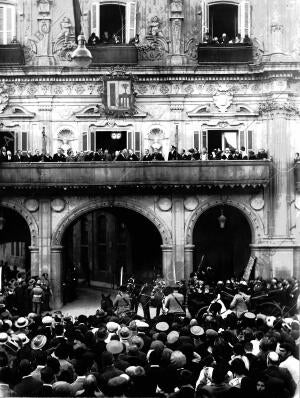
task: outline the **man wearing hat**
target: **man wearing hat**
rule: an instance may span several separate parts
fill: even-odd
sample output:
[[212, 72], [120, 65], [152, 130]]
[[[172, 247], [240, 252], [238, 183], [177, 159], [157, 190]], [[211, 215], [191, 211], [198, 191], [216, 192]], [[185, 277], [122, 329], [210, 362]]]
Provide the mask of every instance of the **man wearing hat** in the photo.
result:
[[126, 286], [120, 286], [119, 291], [113, 303], [115, 310], [116, 315], [121, 316], [119, 315], [125, 314], [130, 311], [131, 305], [131, 300], [129, 295], [127, 292]]
[[34, 287], [31, 292], [32, 302], [32, 311], [37, 314], [40, 315], [41, 311], [41, 307], [43, 299], [44, 292], [41, 286], [41, 281], [39, 280], [38, 279]]

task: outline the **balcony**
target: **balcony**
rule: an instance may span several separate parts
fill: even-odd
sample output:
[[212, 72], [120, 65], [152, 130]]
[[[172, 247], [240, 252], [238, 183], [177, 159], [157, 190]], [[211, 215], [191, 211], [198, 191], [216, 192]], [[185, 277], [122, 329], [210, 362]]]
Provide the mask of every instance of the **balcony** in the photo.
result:
[[110, 65], [118, 64], [119, 65], [133, 65], [137, 64], [138, 60], [138, 54], [137, 49], [134, 45], [126, 44], [119, 44], [115, 45], [107, 44], [100, 45], [94, 46], [90, 46], [86, 47], [90, 50], [93, 58], [92, 64]]
[[25, 63], [24, 52], [22, 46], [19, 44], [9, 44], [7, 45], [0, 45], [0, 66], [3, 65], [24, 65]]
[[200, 44], [198, 48], [198, 63], [249, 63], [253, 61], [253, 47], [244, 45], [220, 46], [212, 46], [208, 45]]
[[296, 188], [299, 193], [300, 191], [300, 161], [298, 161], [295, 165], [295, 178]]
[[193, 161], [168, 161], [164, 162], [85, 162], [63, 163], [0, 163], [0, 190], [41, 190], [49, 188], [58, 189], [70, 189], [89, 188], [110, 190], [123, 188], [130, 189], [145, 188], [186, 189], [202, 187], [225, 186], [232, 187], [265, 186], [269, 183], [272, 163], [268, 161], [205, 161], [201, 162]]

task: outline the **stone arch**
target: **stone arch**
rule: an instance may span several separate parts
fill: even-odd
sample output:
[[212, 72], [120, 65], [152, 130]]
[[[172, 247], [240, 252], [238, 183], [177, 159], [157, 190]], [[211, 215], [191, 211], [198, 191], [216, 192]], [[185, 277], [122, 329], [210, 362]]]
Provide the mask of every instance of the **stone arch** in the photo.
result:
[[27, 224], [30, 231], [31, 241], [31, 246], [36, 247], [38, 247], [38, 240], [39, 230], [38, 225], [32, 214], [25, 208], [21, 205], [15, 202], [14, 202], [2, 200], [0, 202], [0, 206], [2, 206], [11, 209], [15, 211], [21, 216], [24, 218]]
[[170, 231], [163, 221], [151, 210], [143, 207], [135, 201], [129, 200], [108, 200], [98, 201], [97, 200], [90, 202], [86, 202], [81, 205], [63, 218], [58, 225], [52, 236], [52, 246], [58, 246], [62, 245], [62, 240], [64, 233], [69, 225], [78, 218], [84, 214], [88, 212], [102, 208], [111, 207], [119, 207], [128, 209], [136, 212], [147, 218], [149, 220], [156, 226], [161, 236], [163, 245], [170, 245], [172, 241], [172, 237]]
[[253, 243], [260, 239], [264, 234], [264, 227], [262, 222], [259, 216], [252, 211], [249, 206], [243, 203], [236, 201], [230, 199], [225, 201], [220, 199], [210, 201], [206, 201], [205, 203], [199, 205], [189, 218], [186, 229], [185, 234], [185, 245], [193, 245], [193, 233], [196, 223], [201, 215], [210, 208], [222, 205], [226, 205], [231, 206], [241, 211], [247, 220], [249, 224], [251, 231], [252, 239], [252, 243]]

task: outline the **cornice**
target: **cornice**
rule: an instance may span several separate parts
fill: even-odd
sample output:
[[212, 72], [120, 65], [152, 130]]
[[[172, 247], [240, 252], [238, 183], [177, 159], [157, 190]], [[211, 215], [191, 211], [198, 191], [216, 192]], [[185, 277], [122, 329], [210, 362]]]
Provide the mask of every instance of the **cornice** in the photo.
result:
[[[300, 79], [300, 63], [295, 62], [293, 63], [265, 63], [258, 65], [210, 65], [193, 65], [178, 67], [152, 67], [144, 66], [128, 67], [124, 69], [126, 75], [131, 75], [136, 82], [158, 82], [209, 81], [253, 81], [275, 79]], [[26, 66], [15, 68], [0, 68], [0, 81], [13, 82], [21, 81], [26, 82], [34, 81], [43, 83], [48, 82], [97, 82], [101, 81], [104, 76], [110, 75], [111, 70], [106, 67], [90, 68], [84, 71], [82, 68], [50, 67], [37, 67]]]

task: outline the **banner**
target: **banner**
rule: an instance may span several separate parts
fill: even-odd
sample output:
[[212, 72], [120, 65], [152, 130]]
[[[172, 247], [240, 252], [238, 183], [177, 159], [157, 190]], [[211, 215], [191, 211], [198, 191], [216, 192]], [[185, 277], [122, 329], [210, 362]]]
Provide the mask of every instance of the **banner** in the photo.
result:
[[245, 280], [249, 280], [251, 272], [256, 262], [256, 259], [258, 258], [250, 256], [249, 260], [244, 272], [243, 279]]

